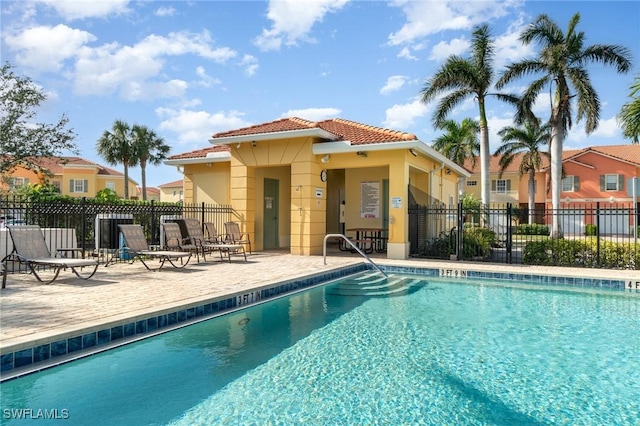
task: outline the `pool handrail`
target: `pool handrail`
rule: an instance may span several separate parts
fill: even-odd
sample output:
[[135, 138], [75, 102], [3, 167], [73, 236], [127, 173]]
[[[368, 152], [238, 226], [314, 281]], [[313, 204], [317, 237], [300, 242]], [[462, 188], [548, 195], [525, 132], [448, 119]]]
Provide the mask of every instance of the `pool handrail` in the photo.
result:
[[374, 267], [378, 271], [386, 277], [388, 276], [375, 262], [361, 250], [348, 238], [342, 234], [337, 233], [335, 234], [326, 234], [323, 240], [323, 251], [324, 265], [327, 265], [326, 258], [327, 240], [330, 238], [335, 238], [335, 237], [343, 239], [350, 245]]

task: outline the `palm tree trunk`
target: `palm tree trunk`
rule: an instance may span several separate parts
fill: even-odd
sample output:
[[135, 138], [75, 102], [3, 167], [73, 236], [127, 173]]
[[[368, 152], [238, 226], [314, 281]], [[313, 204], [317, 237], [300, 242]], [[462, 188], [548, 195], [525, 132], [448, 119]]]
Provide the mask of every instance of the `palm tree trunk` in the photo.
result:
[[559, 222], [560, 204], [560, 197], [562, 185], [562, 169], [563, 133], [562, 122], [556, 113], [554, 118], [551, 121], [551, 140], [550, 144], [551, 166], [552, 211], [552, 228], [551, 232], [552, 238], [563, 238], [563, 233]]
[[[479, 119], [480, 133], [480, 153], [481, 189], [481, 201], [485, 208], [486, 213], [490, 207], [490, 192], [491, 188], [490, 181], [490, 175], [489, 162], [490, 158], [488, 126], [486, 116], [484, 101], [483, 99], [479, 99], [479, 109], [480, 115]], [[488, 222], [488, 218], [484, 213], [481, 218], [482, 226], [487, 226]]]
[[534, 223], [535, 215], [535, 169], [531, 168], [529, 171], [528, 192], [528, 224], [531, 225]]
[[129, 199], [129, 188], [128, 184], [129, 180], [128, 166], [128, 162], [124, 161], [126, 162], [123, 162], [124, 174], [124, 199]]
[[145, 201], [147, 200], [146, 179], [146, 163], [145, 159], [140, 161], [141, 175], [142, 195], [142, 200]]

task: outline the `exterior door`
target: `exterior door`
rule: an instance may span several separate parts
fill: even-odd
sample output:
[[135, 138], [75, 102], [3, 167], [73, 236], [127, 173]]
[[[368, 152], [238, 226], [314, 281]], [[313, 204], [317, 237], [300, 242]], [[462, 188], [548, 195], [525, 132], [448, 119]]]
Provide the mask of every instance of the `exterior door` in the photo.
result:
[[263, 216], [264, 220], [263, 233], [263, 248], [266, 250], [279, 248], [279, 228], [278, 224], [279, 198], [279, 181], [275, 179], [264, 178], [264, 193]]

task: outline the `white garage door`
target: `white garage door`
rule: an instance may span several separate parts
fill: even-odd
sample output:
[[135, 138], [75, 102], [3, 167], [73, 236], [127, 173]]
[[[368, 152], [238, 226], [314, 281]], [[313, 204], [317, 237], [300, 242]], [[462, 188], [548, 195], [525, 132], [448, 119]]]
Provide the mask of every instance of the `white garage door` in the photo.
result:
[[630, 216], [629, 209], [605, 209], [601, 211], [600, 223], [601, 227], [600, 232], [601, 235], [630, 235]]
[[584, 222], [584, 211], [581, 209], [561, 209], [559, 215], [559, 222], [562, 229], [564, 235], [584, 235], [585, 229]]

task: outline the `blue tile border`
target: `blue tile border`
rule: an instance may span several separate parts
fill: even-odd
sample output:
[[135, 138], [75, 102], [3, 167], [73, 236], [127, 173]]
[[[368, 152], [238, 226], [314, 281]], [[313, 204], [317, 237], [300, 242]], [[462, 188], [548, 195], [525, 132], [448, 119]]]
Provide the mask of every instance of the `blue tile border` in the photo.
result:
[[[26, 367], [39, 362], [49, 360], [81, 350], [97, 348], [128, 337], [141, 336], [202, 317], [207, 317], [260, 301], [269, 299], [366, 270], [373, 270], [373, 266], [366, 264], [359, 264], [308, 277], [278, 283], [271, 287], [240, 294], [231, 297], [200, 305], [117, 325], [111, 327], [62, 340], [57, 340], [0, 356], [0, 372], [5, 373], [19, 367]], [[514, 281], [530, 284], [599, 288], [618, 290], [625, 290], [625, 281], [594, 278], [570, 277], [513, 273], [490, 272], [469, 270], [462, 268], [434, 268], [403, 266], [379, 265], [382, 270], [389, 273], [419, 275], [431, 277], [441, 277]]]
[[19, 367], [26, 367], [42, 361], [50, 360], [82, 350], [98, 348], [125, 338], [140, 336], [154, 332], [202, 317], [206, 317], [232, 310], [239, 307], [279, 296], [369, 269], [366, 264], [359, 264], [313, 276], [282, 282], [261, 290], [256, 290], [208, 303], [160, 315], [155, 315], [147, 318], [129, 322], [62, 340], [56, 340], [48, 343], [6, 354], [0, 355], [0, 372], [5, 373]]

